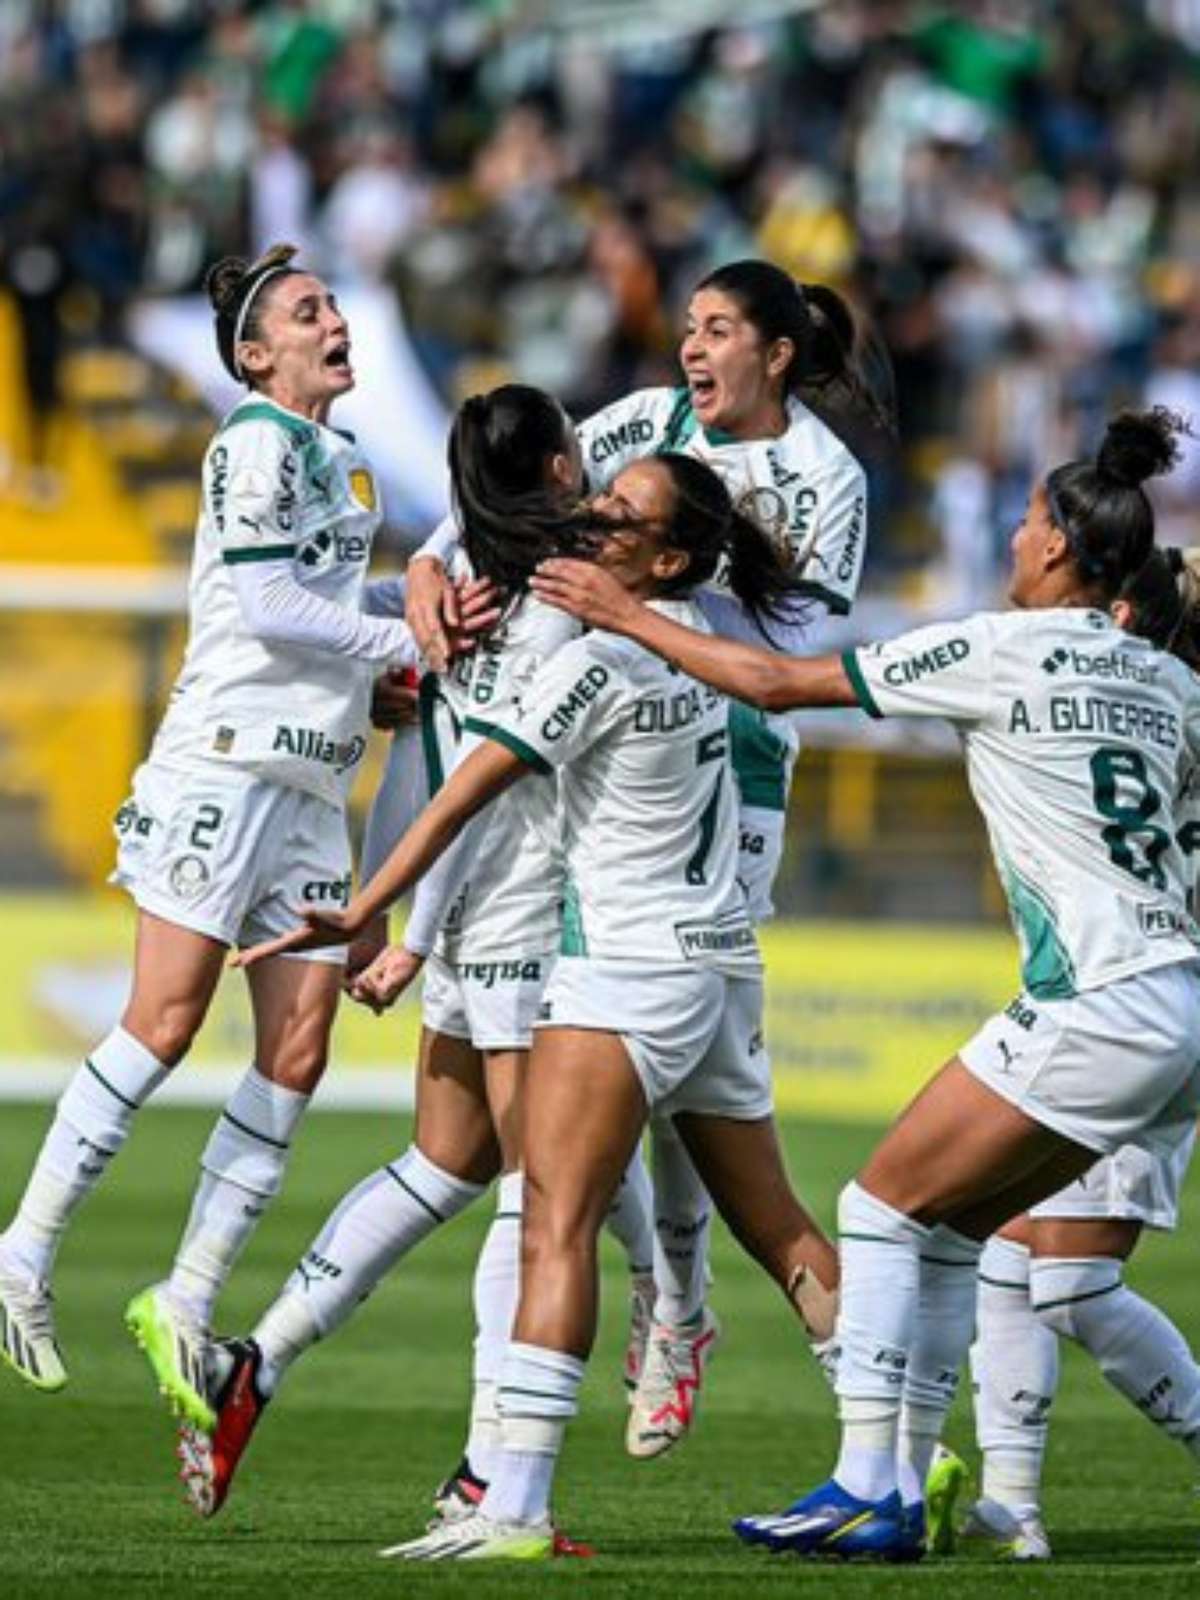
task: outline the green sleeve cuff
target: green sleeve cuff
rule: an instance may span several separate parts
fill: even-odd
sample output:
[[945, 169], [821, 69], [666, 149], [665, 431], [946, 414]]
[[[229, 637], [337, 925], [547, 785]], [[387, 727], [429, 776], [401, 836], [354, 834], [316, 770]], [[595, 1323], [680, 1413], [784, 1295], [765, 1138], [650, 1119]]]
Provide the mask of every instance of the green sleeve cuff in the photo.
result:
[[539, 773], [550, 774], [554, 769], [539, 753], [510, 731], [497, 725], [469, 716], [464, 723], [465, 729], [498, 742], [525, 763]]
[[222, 553], [222, 558], [225, 564], [240, 564], [290, 559], [295, 555], [297, 548], [296, 544], [277, 544], [259, 546], [226, 548]]
[[841, 655], [843, 666], [862, 710], [875, 719], [881, 719], [884, 715], [879, 708], [864, 677], [858, 661], [856, 649], [848, 649]]
[[817, 582], [810, 580], [802, 580], [793, 585], [792, 592], [804, 598], [816, 599], [825, 605], [832, 615], [845, 616], [851, 612], [851, 602], [846, 597]]

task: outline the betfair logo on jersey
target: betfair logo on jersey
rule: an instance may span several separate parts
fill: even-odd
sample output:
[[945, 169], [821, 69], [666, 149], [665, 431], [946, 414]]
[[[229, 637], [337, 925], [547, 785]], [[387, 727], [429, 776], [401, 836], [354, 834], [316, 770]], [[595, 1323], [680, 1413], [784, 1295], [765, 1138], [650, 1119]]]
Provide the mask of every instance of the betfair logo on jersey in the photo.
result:
[[272, 746], [272, 751], [331, 766], [340, 774], [360, 761], [365, 749], [365, 741], [361, 736], [339, 743], [320, 730], [295, 726], [277, 725]]
[[577, 681], [565, 699], [561, 701], [544, 721], [541, 728], [541, 736], [549, 743], [555, 742], [570, 731], [577, 717], [593, 702], [600, 691], [609, 681], [610, 675], [606, 668], [598, 665], [589, 668]]
[[1042, 670], [1051, 675], [1068, 668], [1079, 676], [1152, 684], [1158, 680], [1157, 664], [1132, 659], [1120, 651], [1105, 652], [1093, 655], [1077, 650], [1058, 647], [1042, 662]]
[[459, 963], [455, 968], [461, 981], [477, 984], [488, 991], [498, 984], [525, 982], [541, 982], [543, 974], [542, 962], [536, 959], [493, 962]]
[[370, 472], [364, 468], [353, 468], [349, 474], [349, 481], [352, 493], [357, 500], [367, 511], [374, 512], [377, 507], [377, 499], [374, 481]]
[[883, 672], [884, 681], [890, 685], [895, 686], [911, 683], [951, 667], [965, 659], [970, 653], [970, 643], [964, 638], [951, 638], [944, 643], [910, 657], [888, 663]]
[[326, 529], [319, 532], [301, 549], [298, 560], [307, 567], [315, 567], [332, 552], [334, 561], [349, 564], [363, 563], [369, 555], [369, 544], [367, 539], [361, 535], [347, 534]]
[[593, 462], [599, 464], [622, 452], [647, 445], [652, 441], [654, 433], [653, 425], [648, 419], [632, 419], [615, 429], [599, 435], [593, 440], [590, 453]]

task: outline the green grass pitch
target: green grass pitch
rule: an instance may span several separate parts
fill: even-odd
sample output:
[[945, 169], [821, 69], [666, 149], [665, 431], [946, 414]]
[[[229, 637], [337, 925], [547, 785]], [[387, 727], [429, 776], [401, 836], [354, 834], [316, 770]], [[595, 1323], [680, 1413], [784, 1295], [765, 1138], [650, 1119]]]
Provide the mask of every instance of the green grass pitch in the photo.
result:
[[[563, 1526], [599, 1546], [599, 1559], [538, 1567], [410, 1569], [377, 1560], [376, 1548], [420, 1530], [433, 1484], [454, 1464], [461, 1443], [467, 1386], [471, 1262], [489, 1214], [487, 1201], [423, 1246], [329, 1344], [319, 1346], [293, 1371], [255, 1441], [226, 1511], [209, 1525], [196, 1520], [176, 1496], [170, 1424], [120, 1320], [128, 1296], [164, 1271], [183, 1219], [210, 1113], [152, 1110], [64, 1245], [58, 1277], [59, 1326], [73, 1381], [61, 1396], [40, 1397], [0, 1371], [0, 1597], [352, 1596], [585, 1594], [612, 1597], [839, 1595], [1113, 1595], [1200, 1595], [1200, 1526], [1189, 1459], [1111, 1394], [1085, 1360], [1070, 1351], [1051, 1441], [1046, 1512], [1059, 1560], [1047, 1570], [954, 1560], [902, 1571], [813, 1565], [743, 1550], [727, 1531], [733, 1515], [775, 1507], [825, 1474], [835, 1441], [832, 1405], [781, 1299], [722, 1234], [716, 1239], [714, 1298], [727, 1338], [713, 1365], [697, 1435], [664, 1461], [636, 1464], [623, 1454], [619, 1359], [627, 1314], [617, 1253], [606, 1244], [604, 1318], [579, 1417], [570, 1432], [556, 1499]], [[285, 1193], [253, 1242], [223, 1301], [221, 1323], [232, 1331], [248, 1328], [344, 1189], [406, 1144], [407, 1125], [378, 1116], [314, 1115], [303, 1132]], [[871, 1128], [791, 1122], [785, 1131], [795, 1181], [827, 1224], [837, 1189], [872, 1143]], [[1130, 1277], [1175, 1315], [1191, 1338], [1200, 1337], [1200, 1276], [1188, 1233], [1173, 1239], [1147, 1239]], [[5, 1106], [0, 1113], [0, 1216], [10, 1213], [46, 1119], [44, 1108]], [[949, 1437], [970, 1455], [969, 1416], [960, 1404]]]

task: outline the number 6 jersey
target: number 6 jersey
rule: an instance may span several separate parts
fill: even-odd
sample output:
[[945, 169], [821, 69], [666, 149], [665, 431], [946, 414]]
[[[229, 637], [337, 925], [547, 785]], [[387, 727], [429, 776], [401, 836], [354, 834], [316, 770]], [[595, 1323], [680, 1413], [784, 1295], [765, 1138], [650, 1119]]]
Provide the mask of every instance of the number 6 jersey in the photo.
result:
[[944, 716], [957, 725], [965, 743], [969, 784], [985, 819], [1021, 948], [1024, 986], [1035, 999], [1065, 998], [1142, 970], [1197, 957], [1200, 936], [1187, 908], [1188, 869], [1176, 835], [1176, 802], [1200, 747], [1200, 680], [1178, 659], [1119, 629], [1105, 614], [1091, 609], [1055, 609], [988, 614], [917, 630], [891, 641], [845, 653], [844, 663], [862, 708], [873, 715]]

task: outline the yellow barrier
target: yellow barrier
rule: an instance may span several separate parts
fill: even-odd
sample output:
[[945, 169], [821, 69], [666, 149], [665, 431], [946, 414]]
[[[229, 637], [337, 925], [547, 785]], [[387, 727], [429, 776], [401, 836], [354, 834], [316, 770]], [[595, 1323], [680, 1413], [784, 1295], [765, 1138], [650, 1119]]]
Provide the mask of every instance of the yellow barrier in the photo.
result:
[[[764, 931], [768, 978], [767, 1039], [775, 1067], [779, 1106], [784, 1111], [873, 1120], [894, 1112], [979, 1024], [1016, 991], [1014, 942], [1001, 930], [892, 925], [780, 924]], [[4, 1070], [67, 1064], [103, 1035], [118, 1014], [125, 996], [134, 916], [123, 895], [107, 893], [94, 896], [8, 895], [0, 898], [0, 959], [7, 979], [0, 993], [0, 1093]], [[338, 1019], [333, 1060], [337, 1069], [394, 1067], [405, 1072], [415, 1057], [419, 1006], [411, 999], [383, 1020], [347, 1003]], [[222, 984], [214, 1010], [193, 1055], [197, 1065], [240, 1065], [250, 1060], [250, 1032], [242, 979], [231, 972]]]

